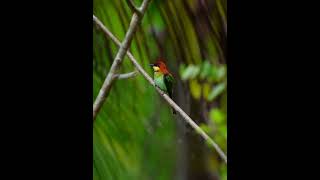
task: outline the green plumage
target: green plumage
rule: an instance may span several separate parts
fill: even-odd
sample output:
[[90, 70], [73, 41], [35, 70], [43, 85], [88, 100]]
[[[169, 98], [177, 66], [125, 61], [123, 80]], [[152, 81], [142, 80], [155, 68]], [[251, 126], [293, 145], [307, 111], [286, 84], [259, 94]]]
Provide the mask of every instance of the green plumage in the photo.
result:
[[[172, 99], [173, 87], [174, 79], [171, 74], [164, 74], [160, 72], [154, 72], [154, 79], [156, 86], [157, 86], [163, 91]], [[173, 108], [173, 113], [176, 114], [175, 110]]]
[[162, 90], [169, 95], [170, 98], [172, 98], [172, 91], [173, 83], [173, 79], [172, 75], [168, 74], [163, 74], [159, 72], [155, 72], [154, 75], [154, 80], [156, 85]]

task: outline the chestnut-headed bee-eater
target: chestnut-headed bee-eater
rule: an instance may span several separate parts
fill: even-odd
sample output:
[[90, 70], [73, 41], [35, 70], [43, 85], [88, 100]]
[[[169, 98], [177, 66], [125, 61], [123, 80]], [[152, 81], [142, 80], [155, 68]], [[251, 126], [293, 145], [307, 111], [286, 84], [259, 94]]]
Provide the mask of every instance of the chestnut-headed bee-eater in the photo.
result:
[[[167, 94], [172, 100], [173, 87], [174, 79], [172, 75], [168, 70], [165, 64], [162, 60], [158, 59], [154, 64], [150, 64], [150, 65], [153, 69], [154, 73], [154, 81], [156, 86], [158, 87]], [[172, 107], [173, 113], [174, 114], [176, 114], [176, 112]]]

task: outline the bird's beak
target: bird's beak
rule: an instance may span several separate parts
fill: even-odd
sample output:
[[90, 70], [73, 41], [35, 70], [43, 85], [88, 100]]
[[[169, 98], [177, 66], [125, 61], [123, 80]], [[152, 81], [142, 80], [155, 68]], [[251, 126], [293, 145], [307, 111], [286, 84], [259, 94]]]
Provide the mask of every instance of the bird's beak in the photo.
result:
[[154, 64], [149, 64], [151, 68], [152, 66], [153, 68]]

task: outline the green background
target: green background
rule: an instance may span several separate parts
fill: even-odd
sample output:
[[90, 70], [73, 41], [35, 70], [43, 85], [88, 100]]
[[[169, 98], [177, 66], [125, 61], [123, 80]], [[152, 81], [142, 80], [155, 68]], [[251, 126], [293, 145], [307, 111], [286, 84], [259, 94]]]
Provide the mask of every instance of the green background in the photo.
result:
[[[140, 74], [134, 78], [116, 81], [94, 124], [93, 135], [93, 164], [94, 180], [159, 179], [227, 179], [226, 165], [218, 155], [215, 150], [206, 145], [202, 138], [197, 134], [178, 116], [173, 116], [169, 107], [150, 84]], [[159, 57], [163, 57], [176, 80], [174, 88], [174, 101], [219, 144], [223, 151], [227, 153], [227, 19], [227, 0], [152, 0], [130, 46], [130, 50], [134, 56], [151, 77], [153, 76], [149, 63], [153, 62]], [[128, 28], [132, 13], [124, 0], [93, 0], [94, 13], [117, 38], [122, 41]], [[95, 99], [109, 70], [118, 48], [110, 39], [106, 38], [100, 29], [93, 25], [93, 86]], [[134, 68], [126, 56], [121, 69], [121, 73], [132, 72]], [[135, 4], [140, 5], [142, 1], [136, 0]]]

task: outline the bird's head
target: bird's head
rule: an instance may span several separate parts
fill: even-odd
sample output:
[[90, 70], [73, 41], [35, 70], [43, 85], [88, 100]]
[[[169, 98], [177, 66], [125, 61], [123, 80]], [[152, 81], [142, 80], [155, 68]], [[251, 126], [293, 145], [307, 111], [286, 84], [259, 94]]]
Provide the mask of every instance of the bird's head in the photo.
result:
[[166, 65], [163, 61], [159, 59], [160, 60], [158, 60], [154, 63], [149, 65], [153, 68], [154, 73], [155, 72], [159, 72], [164, 73], [164, 74], [169, 73], [167, 69]]

